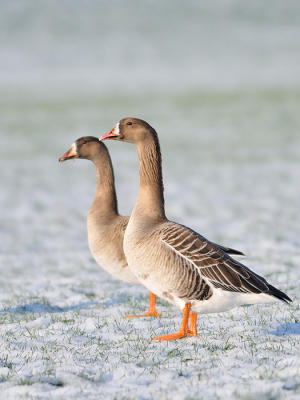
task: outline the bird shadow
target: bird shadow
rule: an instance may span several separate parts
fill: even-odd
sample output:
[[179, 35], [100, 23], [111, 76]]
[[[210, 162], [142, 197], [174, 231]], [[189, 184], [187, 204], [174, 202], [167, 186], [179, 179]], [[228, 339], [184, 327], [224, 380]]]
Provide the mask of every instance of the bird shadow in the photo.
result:
[[277, 336], [285, 336], [296, 335], [300, 335], [300, 322], [295, 322], [297, 323], [285, 323], [279, 326], [278, 326], [276, 331], [270, 331], [266, 333]]
[[72, 311], [86, 308], [89, 306], [96, 304], [96, 302], [92, 301], [88, 301], [79, 304], [62, 307], [56, 306], [44, 305], [32, 303], [27, 304], [23, 306], [20, 306], [2, 309], [0, 312], [0, 316], [4, 314], [5, 313], [14, 313], [29, 314], [34, 313], [41, 314], [49, 312], [47, 313], [58, 313]]

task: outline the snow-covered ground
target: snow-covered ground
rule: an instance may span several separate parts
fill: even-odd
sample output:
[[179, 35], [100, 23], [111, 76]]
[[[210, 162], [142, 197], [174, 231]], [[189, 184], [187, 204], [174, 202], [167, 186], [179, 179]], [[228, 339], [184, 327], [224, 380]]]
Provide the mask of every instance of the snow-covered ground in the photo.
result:
[[[166, 195], [166, 210], [170, 219], [187, 224], [218, 243], [238, 248], [252, 257], [246, 263], [294, 299], [293, 305], [262, 305], [241, 307], [220, 315], [199, 316], [198, 326], [200, 338], [190, 338], [168, 343], [151, 343], [152, 337], [177, 331], [181, 320], [181, 312], [163, 301], [157, 301], [162, 318], [125, 319], [124, 315], [146, 311], [148, 298], [146, 289], [117, 281], [104, 272], [93, 260], [88, 250], [85, 221], [95, 191], [95, 173], [92, 163], [81, 160], [59, 164], [58, 159], [83, 132], [73, 134], [71, 127], [81, 123], [73, 103], [62, 113], [57, 113], [55, 105], [44, 102], [1, 107], [1, 128], [11, 133], [3, 136], [1, 150], [1, 226], [0, 233], [1, 253], [0, 398], [67, 399], [79, 398], [100, 399], [218, 399], [279, 398], [298, 398], [300, 385], [300, 318], [298, 294], [300, 265], [299, 244], [299, 136], [297, 130], [299, 126], [299, 97], [289, 94], [287, 99], [273, 100], [267, 97], [264, 101], [258, 93], [251, 102], [242, 97], [227, 107], [228, 99], [216, 107], [190, 110], [189, 118], [185, 116], [172, 121], [168, 112], [157, 109], [147, 117], [161, 134]], [[133, 205], [138, 185], [136, 151], [129, 145], [114, 142], [109, 144], [115, 168], [121, 213], [128, 214]], [[118, 121], [112, 120], [97, 128], [97, 115], [92, 106], [85, 106], [84, 111], [89, 114], [90, 134], [96, 135], [106, 131]], [[289, 129], [286, 137], [281, 131], [282, 107], [288, 117]], [[231, 131], [221, 123], [223, 119], [234, 120]], [[237, 115], [242, 103], [247, 102], [248, 112]], [[169, 102], [172, 114], [176, 116], [176, 103]], [[220, 115], [215, 124], [211, 122], [215, 113]], [[189, 119], [190, 125], [185, 131], [183, 125]], [[193, 126], [199, 120], [196, 136]], [[255, 105], [260, 102], [266, 112]], [[268, 122], [267, 113], [274, 115]]]
[[[90, 11], [79, 1], [74, 7], [66, 0], [54, 4], [65, 9], [56, 14], [49, 4], [31, 1], [27, 15], [24, 3], [13, 0], [3, 11], [0, 25], [2, 45], [0, 75], [0, 210], [0, 399], [88, 399], [131, 400], [300, 399], [300, 311], [299, 307], [300, 271], [300, 178], [300, 101], [299, 76], [295, 73], [300, 52], [295, 19], [299, 10], [294, 2], [271, 2], [266, 9], [259, 3], [213, 1], [216, 8], [189, 2], [167, 13], [173, 2], [153, 2], [155, 12], [144, 3], [145, 11], [133, 0], [127, 10], [123, 2], [90, 2]], [[89, 252], [86, 233], [86, 217], [95, 192], [95, 171], [91, 162], [79, 160], [59, 164], [58, 160], [79, 136], [104, 134], [126, 115], [143, 118], [156, 128], [161, 141], [167, 216], [198, 231], [212, 241], [244, 251], [249, 257], [245, 263], [291, 297], [294, 304], [259, 305], [239, 307], [226, 313], [198, 316], [199, 337], [164, 343], [152, 342], [153, 337], [178, 331], [182, 312], [160, 299], [156, 308], [163, 314], [160, 318], [125, 319], [125, 315], [144, 312], [148, 305], [147, 289], [116, 281], [97, 265]], [[138, 189], [138, 164], [134, 147], [124, 143], [108, 142], [116, 177], [120, 213], [130, 215]], [[169, 44], [172, 36], [182, 52], [193, 34], [202, 51], [200, 55], [187, 50], [182, 59]], [[122, 46], [134, 41], [143, 52], [145, 65], [132, 62]], [[131, 19], [135, 5], [140, 15], [147, 15], [148, 24], [126, 25], [122, 13]], [[118, 31], [98, 28], [95, 8], [104, 6], [100, 20]], [[95, 66], [103, 54], [107, 56], [102, 66], [107, 83], [103, 84]], [[152, 68], [161, 61], [157, 86]], [[61, 61], [62, 76], [52, 70]], [[87, 76], [92, 80], [99, 76], [100, 82], [89, 86]], [[114, 73], [122, 88], [121, 94], [115, 86]], [[182, 71], [184, 83], [174, 79]], [[120, 68], [122, 60], [126, 68], [123, 77]], [[132, 91], [130, 85], [136, 74], [137, 80]], [[10, 33], [9, 40], [3, 40], [5, 31]], [[103, 41], [96, 47], [100, 32]], [[148, 74], [148, 86], [142, 82]], [[182, 34], [171, 30], [174, 25]], [[114, 11], [117, 3], [122, 11]], [[214, 59], [215, 48], [220, 51]], [[82, 53], [77, 54], [77, 43]]]

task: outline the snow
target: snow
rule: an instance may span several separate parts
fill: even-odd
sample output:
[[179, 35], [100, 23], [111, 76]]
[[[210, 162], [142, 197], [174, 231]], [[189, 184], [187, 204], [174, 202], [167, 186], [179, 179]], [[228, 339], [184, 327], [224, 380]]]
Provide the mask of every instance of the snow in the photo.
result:
[[[6, 69], [0, 69], [0, 161], [0, 399], [20, 399], [199, 400], [299, 399], [300, 389], [300, 333], [299, 284], [300, 268], [299, 160], [300, 139], [299, 42], [295, 38], [299, 31], [296, 22], [300, 9], [294, 2], [250, 3], [216, 1], [211, 3], [186, 2], [169, 13], [170, 3], [154, 1], [146, 9], [133, 1], [127, 10], [123, 2], [90, 2], [88, 7], [78, 1], [70, 13], [71, 2], [24, 3], [13, 1], [3, 8], [0, 27], [3, 49], [0, 55]], [[148, 294], [145, 288], [121, 282], [108, 275], [93, 260], [87, 244], [86, 219], [95, 191], [96, 176], [92, 162], [80, 160], [58, 163], [59, 159], [79, 137], [86, 135], [101, 136], [126, 116], [142, 118], [155, 127], [161, 140], [167, 217], [189, 226], [213, 241], [245, 252], [249, 257], [244, 263], [290, 296], [294, 304], [269, 304], [238, 307], [225, 313], [198, 316], [198, 338], [193, 337], [171, 342], [151, 342], [153, 337], [178, 331], [182, 312], [162, 300], [156, 301], [161, 318], [126, 319], [125, 315], [142, 314], [148, 309]], [[129, 216], [135, 202], [138, 190], [138, 168], [136, 150], [129, 144], [108, 142], [115, 172], [120, 212]], [[140, 23], [135, 13], [148, 16], [146, 25]], [[116, 30], [110, 29], [112, 20], [117, 21]], [[168, 30], [166, 21], [179, 29]], [[185, 45], [193, 42], [199, 51]], [[103, 43], [98, 40], [101, 31]], [[120, 83], [122, 94], [117, 91]]]
[[[170, 114], [161, 123], [161, 138], [166, 196], [166, 208], [169, 218], [192, 227], [216, 242], [242, 250], [251, 257], [244, 262], [294, 299], [294, 304], [259, 305], [239, 307], [225, 313], [198, 316], [199, 338], [189, 338], [167, 343], [151, 342], [153, 337], [178, 331], [181, 320], [181, 311], [158, 298], [157, 308], [162, 314], [161, 318], [124, 319], [126, 315], [145, 313], [148, 306], [147, 289], [118, 281], [102, 270], [93, 260], [88, 248], [86, 232], [86, 216], [95, 191], [95, 173], [93, 165], [87, 161], [58, 163], [58, 159], [77, 137], [68, 127], [68, 118], [77, 118], [72, 110], [61, 120], [68, 136], [40, 136], [36, 106], [34, 102], [28, 106], [28, 119], [24, 127], [34, 127], [34, 137], [30, 142], [21, 130], [12, 141], [7, 135], [2, 148], [2, 158], [6, 165], [1, 178], [6, 190], [1, 192], [0, 201], [4, 213], [1, 224], [0, 349], [0, 398], [19, 399], [199, 399], [263, 399], [280, 398], [297, 399], [299, 395], [300, 367], [300, 319], [298, 293], [299, 289], [299, 184], [298, 173], [300, 165], [294, 150], [300, 144], [296, 129], [299, 119], [292, 105], [288, 111], [296, 126], [290, 142], [279, 140], [278, 147], [269, 150], [269, 162], [255, 151], [267, 147], [273, 130], [267, 123], [265, 130], [266, 137], [257, 145], [250, 136], [234, 148], [233, 144], [239, 136], [239, 124], [233, 124], [231, 137], [213, 136], [208, 144], [198, 136], [193, 143], [194, 128], [185, 136], [184, 147], [174, 147], [182, 131], [173, 124], [173, 144], [165, 133], [170, 127]], [[114, 164], [121, 212], [126, 215], [133, 205], [137, 190], [136, 154], [129, 146], [113, 143], [109, 146]], [[200, 113], [195, 109], [195, 115], [190, 119], [191, 127], [200, 118], [205, 137], [207, 109]], [[251, 123], [252, 113], [263, 121], [253, 102], [244, 117]], [[280, 115], [281, 104], [272, 106], [258, 95], [256, 100]], [[48, 120], [56, 124], [56, 114], [43, 103], [49, 115]], [[11, 123], [2, 113], [2, 126], [11, 129]], [[92, 114], [91, 135], [96, 114]], [[173, 152], [177, 154], [177, 163], [173, 162]], [[271, 159], [276, 153], [279, 157], [276, 162]], [[50, 140], [52, 148], [43, 145]], [[220, 107], [220, 113], [229, 111]], [[24, 120], [22, 112], [17, 119]], [[49, 133], [54, 129], [50, 122]], [[246, 150], [253, 149], [248, 157]]]

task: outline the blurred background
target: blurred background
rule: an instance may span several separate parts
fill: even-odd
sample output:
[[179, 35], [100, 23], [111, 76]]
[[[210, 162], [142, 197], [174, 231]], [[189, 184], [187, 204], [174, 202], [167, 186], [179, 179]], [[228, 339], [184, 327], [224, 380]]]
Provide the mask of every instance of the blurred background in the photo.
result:
[[[220, 244], [238, 248], [251, 256], [250, 266], [286, 289], [285, 283], [299, 270], [300, 113], [300, 9], [298, 0], [252, 0], [212, 0], [208, 1], [126, 0], [94, 1], [90, 0], [26, 1], [11, 0], [0, 4], [0, 133], [1, 139], [0, 208], [1, 291], [3, 295], [19, 281], [20, 288], [31, 288], [32, 277], [48, 280], [56, 274], [73, 274], [76, 268], [96, 268], [89, 253], [86, 232], [86, 217], [94, 196], [96, 180], [94, 167], [91, 162], [80, 160], [59, 164], [58, 160], [77, 138], [86, 135], [99, 136], [109, 130], [122, 118], [130, 116], [145, 119], [158, 131], [162, 149], [167, 215], [170, 219], [187, 225]], [[135, 147], [110, 141], [109, 146], [115, 170], [120, 213], [129, 215], [134, 205], [138, 190], [138, 165]]]

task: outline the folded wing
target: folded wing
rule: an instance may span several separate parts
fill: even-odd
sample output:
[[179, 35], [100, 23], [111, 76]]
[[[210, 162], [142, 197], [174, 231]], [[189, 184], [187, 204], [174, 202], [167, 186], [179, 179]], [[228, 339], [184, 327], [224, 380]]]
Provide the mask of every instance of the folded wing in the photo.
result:
[[258, 275], [242, 264], [230, 257], [226, 252], [227, 249], [210, 242], [198, 233], [184, 226], [171, 222], [164, 227], [161, 233], [161, 240], [175, 252], [182, 271], [182, 278], [179, 283], [181, 290], [181, 296], [193, 300], [201, 300], [208, 299], [213, 292], [209, 293], [209, 288], [220, 288], [226, 291], [257, 294], [264, 293], [274, 296], [284, 301], [291, 301], [289, 297], [279, 290], [272, 286], [262, 277]]

